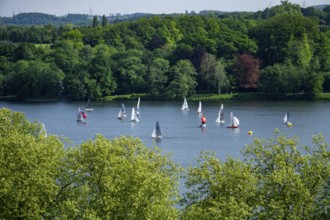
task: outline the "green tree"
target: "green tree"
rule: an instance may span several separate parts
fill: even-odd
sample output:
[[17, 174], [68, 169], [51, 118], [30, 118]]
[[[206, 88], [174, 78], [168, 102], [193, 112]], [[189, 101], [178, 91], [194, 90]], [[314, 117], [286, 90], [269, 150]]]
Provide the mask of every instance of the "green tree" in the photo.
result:
[[81, 48], [77, 48], [75, 43], [70, 40], [60, 40], [55, 43], [52, 50], [51, 57], [57, 66], [66, 74], [70, 74], [74, 73], [79, 69], [81, 64], [81, 60], [79, 56], [79, 49]]
[[329, 200], [330, 192], [329, 188], [330, 168], [330, 154], [327, 145], [321, 135], [313, 136], [313, 147], [304, 146], [300, 147], [296, 138], [287, 138], [276, 131], [275, 138], [268, 139], [270, 141], [255, 139], [253, 144], [248, 146], [244, 151], [246, 162], [254, 166], [253, 172], [258, 178], [258, 198], [256, 207], [254, 211], [254, 217], [258, 219], [303, 219], [307, 216], [313, 219], [324, 219], [329, 218]]
[[195, 92], [195, 89], [197, 85], [196, 78], [197, 73], [195, 69], [189, 60], [179, 60], [176, 65], [174, 65], [171, 69], [171, 76], [169, 85], [165, 94], [168, 97], [173, 99], [174, 98], [181, 98], [186, 97]]
[[306, 79], [306, 72], [290, 64], [281, 65], [276, 63], [274, 66], [270, 66], [262, 70], [259, 81], [259, 91], [263, 93], [267, 94], [276, 99], [280, 99], [292, 94], [299, 93], [303, 90], [303, 83]]
[[143, 55], [142, 51], [136, 50], [127, 50], [127, 51], [114, 55], [113, 58], [115, 62], [114, 69], [114, 75], [118, 81], [118, 85], [120, 85], [118, 92], [123, 94], [144, 92], [148, 90], [147, 86], [146, 73], [146, 66], [142, 62], [142, 55]]
[[253, 172], [253, 166], [231, 158], [227, 158], [225, 163], [220, 161], [213, 154], [207, 153], [202, 153], [198, 160], [198, 163], [196, 167], [189, 167], [187, 173], [187, 180], [185, 184], [189, 191], [185, 195], [183, 205], [184, 205], [182, 219], [248, 219], [253, 217], [253, 213], [257, 199], [257, 191], [258, 187], [257, 182], [257, 176]]
[[154, 59], [149, 68], [148, 74], [149, 90], [150, 94], [155, 98], [160, 98], [164, 95], [165, 89], [168, 79], [168, 72], [170, 68], [169, 63], [167, 60], [161, 58], [158, 58]]
[[146, 47], [151, 40], [155, 33], [155, 29], [154, 28], [147, 19], [143, 18], [142, 18], [132, 23], [130, 26], [133, 31], [134, 31], [135, 35], [139, 42], [141, 42], [144, 47]]
[[45, 136], [42, 130], [41, 124], [28, 122], [23, 113], [13, 112], [8, 109], [0, 109], [0, 177], [0, 219], [43, 219], [48, 209], [52, 204], [56, 196], [60, 190], [56, 180], [60, 175], [60, 168], [62, 164], [62, 159], [64, 155], [64, 145], [54, 136]]
[[33, 43], [24, 43], [26, 42], [22, 43], [16, 48], [14, 52], [13, 57], [15, 61], [24, 60], [35, 60], [38, 56], [37, 50]]
[[63, 39], [72, 41], [75, 45], [75, 47], [82, 47], [82, 38], [83, 38], [82, 34], [80, 30], [74, 29], [75, 30], [70, 30], [62, 33], [61, 35]]
[[279, 15], [287, 14], [294, 15], [302, 15], [301, 9], [299, 5], [297, 4], [293, 4], [288, 0], [282, 0], [280, 5], [275, 6], [270, 9], [270, 15], [271, 17]]
[[108, 25], [108, 23], [107, 19], [105, 15], [103, 15], [102, 18], [102, 27], [104, 27]]
[[[320, 34], [320, 40], [317, 48], [316, 53], [319, 58], [320, 64], [320, 70], [323, 71], [330, 71], [330, 30]], [[330, 16], [330, 13], [329, 14]]]
[[97, 44], [102, 44], [104, 43], [103, 34], [103, 29], [99, 28], [85, 28], [87, 27], [83, 28], [82, 27], [81, 31], [83, 35], [83, 40], [84, 44], [88, 44], [93, 47], [99, 45]]
[[[65, 93], [68, 98], [76, 100], [85, 100], [89, 98], [93, 99], [101, 97], [101, 94], [99, 86], [97, 86], [95, 80], [92, 82], [88, 73], [84, 71], [82, 71], [78, 74], [74, 74], [66, 75], [64, 82]], [[93, 85], [94, 87], [90, 89], [88, 88], [91, 88], [87, 85]]]
[[305, 82], [304, 91], [308, 97], [312, 99], [317, 98], [319, 97], [323, 90], [323, 87], [324, 77], [320, 74], [313, 72], [305, 75], [307, 75]]
[[324, 139], [321, 135], [313, 136], [313, 147], [299, 146], [297, 138], [287, 138], [275, 131], [275, 137], [266, 140], [256, 138], [253, 144], [248, 145], [243, 151], [243, 161], [236, 160], [229, 158], [223, 163], [215, 158], [213, 154], [204, 153], [200, 156], [196, 166], [188, 168], [186, 185], [189, 190], [184, 195], [182, 214], [182, 219], [280, 219], [329, 219], [330, 177], [330, 152]]
[[302, 36], [295, 40], [291, 41], [290, 40], [289, 47], [290, 53], [289, 58], [292, 62], [292, 63], [297, 65], [303, 68], [305, 68], [309, 65], [312, 58], [313, 52], [310, 45], [308, 41], [308, 38], [306, 33], [305, 32]]
[[[102, 51], [99, 51], [96, 55], [91, 61], [89, 65], [89, 69], [90, 77], [91, 79], [95, 79], [98, 87], [101, 92], [102, 96], [107, 96], [112, 94], [115, 90], [117, 86], [112, 76], [112, 73], [109, 62], [109, 57], [107, 57], [106, 53]], [[96, 97], [99, 98], [101, 97]]]
[[259, 57], [262, 62], [263, 66], [273, 65], [276, 63], [283, 63], [291, 60], [290, 62], [304, 66], [310, 61], [313, 43], [317, 40], [319, 33], [316, 22], [310, 18], [297, 15], [289, 15], [276, 16], [271, 18], [259, 24], [250, 31], [250, 36], [255, 39], [259, 48]]
[[92, 28], [93, 27], [94, 28], [98, 27], [98, 17], [97, 16], [93, 16]]
[[330, 90], [330, 72], [327, 72], [323, 74], [323, 76], [324, 80], [322, 86], [324, 92], [329, 92]]
[[199, 67], [198, 75], [197, 76], [199, 84], [198, 82], [199, 91], [200, 90], [208, 90], [208, 91], [212, 90], [216, 88], [215, 75], [216, 62], [216, 58], [214, 55], [207, 53], [203, 53]]
[[6, 77], [6, 85], [8, 88], [8, 92], [10, 95], [14, 95], [19, 99], [24, 99], [30, 97], [44, 97], [53, 98], [58, 97], [61, 91], [60, 85], [59, 81], [63, 80], [64, 76], [63, 72], [56, 67], [56, 66], [41, 62], [42, 61], [18, 61], [12, 70]]
[[222, 89], [226, 89], [226, 93], [230, 85], [229, 79], [225, 70], [225, 66], [221, 60], [218, 60], [215, 67], [215, 83], [217, 87], [218, 94], [220, 94], [222, 93]]
[[59, 179], [59, 185], [64, 189], [57, 199], [57, 205], [50, 209], [47, 218], [51, 219], [55, 218], [66, 219], [127, 219], [178, 219], [178, 211], [174, 206], [178, 197], [178, 177], [179, 168], [173, 163], [169, 159], [168, 155], [163, 155], [146, 147], [137, 139], [121, 137], [110, 140], [98, 135], [94, 141], [87, 141], [81, 144], [80, 148], [71, 149], [65, 161], [68, 167], [64, 170], [63, 179]]

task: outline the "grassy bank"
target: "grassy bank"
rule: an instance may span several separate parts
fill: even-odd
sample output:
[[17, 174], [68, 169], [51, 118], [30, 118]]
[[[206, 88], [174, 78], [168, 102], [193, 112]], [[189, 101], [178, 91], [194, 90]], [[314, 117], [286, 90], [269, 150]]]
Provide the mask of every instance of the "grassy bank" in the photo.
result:
[[330, 93], [321, 93], [319, 97], [318, 98], [318, 99], [325, 100], [330, 100]]
[[[231, 94], [195, 94], [187, 97], [188, 100], [193, 101], [208, 101], [229, 100], [272, 100], [272, 99], [264, 95], [257, 93], [233, 93]], [[131, 100], [137, 100], [139, 96], [144, 100], [154, 100], [156, 99], [145, 93], [138, 94], [132, 93], [134, 94], [117, 95], [107, 96], [99, 100], [100, 101], [110, 102], [111, 101], [117, 101], [122, 100], [120, 101]], [[295, 95], [285, 97], [283, 100], [310, 100], [302, 95]], [[330, 100], [330, 93], [320, 93], [315, 100]], [[0, 96], [0, 100], [5, 101], [14, 101], [16, 97], [10, 96]], [[30, 99], [25, 101], [57, 101], [60, 99], [48, 99]], [[160, 99], [163, 100], [165, 99]]]
[[[188, 97], [187, 98], [188, 100], [193, 101], [207, 101], [228, 100], [267, 100], [267, 98], [257, 93], [233, 93], [231, 94], [195, 94]], [[125, 95], [118, 95], [108, 96], [102, 99], [102, 101], [126, 100], [135, 100], [139, 97], [141, 97], [141, 99], [148, 100], [155, 100], [155, 99], [146, 94], [129, 94]]]
[[189, 100], [198, 101], [208, 101], [227, 100], [267, 100], [267, 96], [263, 96], [257, 93], [233, 93], [231, 94], [195, 94], [188, 98]]
[[[233, 93], [229, 94], [195, 94], [188, 97], [187, 98], [188, 100], [193, 101], [208, 101], [229, 100], [271, 100], [273, 99], [265, 95], [258, 93]], [[118, 95], [108, 96], [102, 99], [102, 101], [126, 100], [135, 100], [139, 97], [141, 97], [141, 99], [148, 100], [156, 100], [147, 94], [128, 94], [126, 95]], [[294, 95], [289, 95], [282, 99], [284, 100], [311, 100], [307, 98], [302, 94], [296, 94]], [[330, 93], [321, 93], [315, 100], [330, 100]]]

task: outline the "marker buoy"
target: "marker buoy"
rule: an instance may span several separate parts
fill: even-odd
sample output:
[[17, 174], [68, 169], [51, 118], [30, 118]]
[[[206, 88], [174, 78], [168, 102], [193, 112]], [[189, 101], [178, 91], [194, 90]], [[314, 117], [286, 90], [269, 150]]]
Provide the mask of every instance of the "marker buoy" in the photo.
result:
[[254, 133], [252, 131], [248, 131], [248, 134], [251, 135]]

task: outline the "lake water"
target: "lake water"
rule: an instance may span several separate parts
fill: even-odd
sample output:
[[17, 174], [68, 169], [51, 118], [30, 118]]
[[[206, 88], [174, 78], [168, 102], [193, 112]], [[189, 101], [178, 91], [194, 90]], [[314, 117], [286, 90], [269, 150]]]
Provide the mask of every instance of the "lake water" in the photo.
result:
[[[182, 102], [168, 101], [147, 101], [141, 100], [140, 109], [140, 123], [136, 124], [129, 121], [132, 107], [136, 107], [136, 102], [130, 101], [125, 101], [127, 116], [124, 120], [118, 120], [117, 116], [122, 102], [98, 103], [93, 103], [94, 112], [87, 112], [86, 123], [76, 123], [77, 107], [85, 108], [86, 102], [0, 102], [0, 106], [16, 111], [24, 112], [27, 118], [32, 121], [44, 122], [48, 134], [53, 134], [71, 139], [77, 145], [86, 140], [95, 138], [95, 134], [101, 134], [109, 139], [120, 136], [131, 136], [140, 138], [146, 146], [157, 146], [164, 152], [171, 152], [173, 161], [185, 167], [190, 163], [194, 164], [201, 151], [214, 151], [219, 159], [225, 160], [226, 156], [231, 156], [236, 158], [241, 156], [241, 151], [247, 144], [251, 144], [254, 138], [271, 138], [276, 128], [282, 133], [289, 137], [298, 136], [301, 144], [311, 145], [312, 135], [322, 133], [328, 143], [330, 139], [329, 129], [330, 121], [330, 101], [227, 101], [203, 102], [203, 114], [207, 119], [207, 128], [201, 129], [199, 125], [201, 120], [197, 113], [198, 102], [188, 102], [190, 110], [186, 112], [180, 110]], [[240, 120], [240, 129], [227, 129], [230, 111]], [[158, 120], [164, 137], [157, 142], [150, 137], [155, 125]], [[222, 125], [215, 123], [218, 111], [222, 102], [224, 106], [226, 123]], [[290, 120], [293, 124], [292, 128], [283, 125], [283, 118], [286, 111], [290, 111]], [[248, 131], [253, 131], [253, 135], [248, 135]]]

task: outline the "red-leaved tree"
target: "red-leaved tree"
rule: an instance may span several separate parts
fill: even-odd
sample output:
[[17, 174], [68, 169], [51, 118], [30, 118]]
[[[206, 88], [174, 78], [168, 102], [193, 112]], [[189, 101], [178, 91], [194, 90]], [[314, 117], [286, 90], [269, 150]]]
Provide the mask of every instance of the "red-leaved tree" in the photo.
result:
[[237, 85], [240, 89], [247, 90], [254, 90], [257, 88], [258, 84], [258, 80], [260, 73], [260, 60], [256, 58], [249, 54], [242, 54], [240, 55], [236, 55], [234, 60], [235, 60], [234, 66], [233, 67], [234, 75], [236, 79]]

